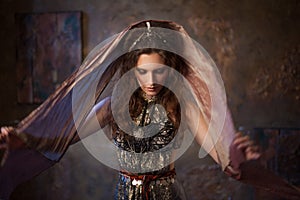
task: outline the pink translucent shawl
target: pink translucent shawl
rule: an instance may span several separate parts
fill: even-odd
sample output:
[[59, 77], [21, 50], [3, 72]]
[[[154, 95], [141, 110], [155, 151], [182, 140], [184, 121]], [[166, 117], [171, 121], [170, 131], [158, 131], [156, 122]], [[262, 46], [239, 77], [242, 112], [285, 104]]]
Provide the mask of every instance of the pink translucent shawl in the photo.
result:
[[[81, 67], [66, 80], [62, 84], [45, 102], [19, 123], [14, 132], [17, 136], [25, 142], [28, 148], [11, 151], [5, 163], [0, 169], [0, 198], [7, 198], [16, 186], [20, 183], [30, 179], [59, 161], [69, 147], [77, 139], [77, 129], [85, 120], [92, 109], [94, 104], [112, 93], [110, 84], [113, 78], [118, 79], [117, 73], [119, 69], [110, 68], [110, 63], [123, 53], [146, 46], [150, 48], [159, 48], [167, 43], [172, 50], [189, 61], [190, 72], [185, 77], [191, 86], [196, 104], [210, 128], [198, 156], [202, 157], [214, 147], [218, 156], [217, 162], [221, 165], [223, 170], [229, 165], [229, 146], [234, 136], [235, 131], [226, 101], [226, 96], [221, 78], [214, 63], [205, 50], [191, 39], [181, 26], [173, 22], [152, 20], [139, 22], [130, 26], [123, 31], [97, 46], [89, 55], [83, 63]], [[275, 192], [290, 198], [299, 198], [299, 192], [283, 180], [257, 165], [250, 162], [242, 165], [242, 176], [241, 181]], [[149, 43], [141, 44], [143, 39], [149, 31], [153, 34], [159, 33], [156, 37], [162, 44]], [[94, 102], [87, 102], [87, 97], [96, 79], [97, 83], [95, 87]], [[79, 114], [74, 114], [74, 106], [80, 110]], [[161, 34], [155, 28], [167, 31]], [[147, 26], [146, 22], [151, 22], [151, 30]], [[177, 33], [174, 37], [169, 31]], [[73, 98], [76, 91], [76, 99]]]

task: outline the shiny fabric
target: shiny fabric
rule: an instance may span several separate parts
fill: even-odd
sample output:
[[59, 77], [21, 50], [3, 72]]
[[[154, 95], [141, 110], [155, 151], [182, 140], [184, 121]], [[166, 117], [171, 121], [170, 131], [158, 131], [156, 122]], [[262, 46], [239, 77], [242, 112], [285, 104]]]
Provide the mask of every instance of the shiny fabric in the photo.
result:
[[[142, 111], [138, 117], [134, 120], [138, 126], [134, 131], [132, 136], [124, 132], [117, 127], [114, 138], [114, 142], [121, 151], [117, 152], [121, 170], [130, 171], [141, 172], [145, 171], [146, 172], [151, 171], [156, 168], [161, 168], [161, 171], [155, 172], [160, 174], [171, 161], [171, 157], [174, 149], [178, 148], [180, 145], [180, 141], [175, 141], [174, 139], [176, 132], [175, 128], [171, 121], [168, 119], [164, 110], [160, 109], [158, 104], [155, 104], [155, 101], [150, 101], [144, 100], [143, 105], [144, 105]], [[153, 127], [156, 126], [159, 131], [155, 135], [151, 136], [147, 136], [147, 132], [152, 133]], [[162, 151], [159, 151], [155, 154], [147, 154], [147, 152], [155, 152], [167, 146], [165, 145], [169, 146]], [[145, 131], [141, 128], [146, 126], [148, 127]], [[133, 152], [137, 154], [127, 154], [127, 152]], [[147, 126], [150, 124], [151, 122], [151, 126]], [[167, 145], [171, 143], [173, 145]], [[138, 156], [142, 154], [142, 156]]]
[[[87, 57], [80, 68], [74, 73], [39, 107], [17, 125], [12, 133], [21, 139], [31, 149], [31, 153], [26, 154], [27, 149], [10, 154], [4, 164], [0, 169], [0, 199], [9, 199], [9, 193], [20, 183], [28, 180], [60, 160], [70, 145], [78, 141], [77, 132], [86, 121], [95, 104], [112, 95], [113, 88], [120, 78], [120, 71], [124, 66], [120, 65], [116, 66], [111, 64], [114, 60], [125, 53], [142, 47], [146, 40], [146, 48], [159, 48], [158, 44], [148, 39], [148, 34], [158, 38], [159, 45], [165, 45], [162, 49], [173, 45], [173, 51], [188, 60], [186, 79], [190, 83], [193, 94], [195, 110], [203, 114], [205, 122], [209, 127], [207, 134], [207, 140], [203, 141], [200, 156], [205, 150], [209, 153], [213, 146], [217, 154], [216, 162], [220, 164], [224, 171], [229, 164], [229, 146], [235, 134], [235, 130], [230, 113], [228, 109], [222, 83], [214, 63], [206, 51], [193, 42], [181, 25], [168, 21], [148, 20], [136, 23], [126, 28], [120, 33], [96, 47]], [[274, 186], [274, 182], [270, 179], [255, 181], [256, 176], [250, 173], [254, 176], [242, 176], [242, 181], [257, 185], [269, 190]], [[297, 190], [289, 185], [278, 181], [277, 193], [291, 197], [299, 197]], [[178, 33], [175, 37], [170, 37], [167, 30]], [[147, 29], [146, 22], [151, 23], [151, 35]], [[25, 160], [33, 160], [32, 164], [24, 165]], [[192, 118], [189, 122], [197, 124], [197, 118]], [[22, 166], [22, 170], [17, 168], [11, 166]], [[95, 90], [94, 94], [90, 94], [91, 89]], [[165, 163], [164, 158], [160, 162]], [[130, 164], [129, 168], [135, 166]], [[24, 152], [28, 157], [24, 157]], [[124, 145], [124, 149], [128, 148]]]
[[[181, 190], [176, 181], [176, 174], [174, 169], [170, 170], [171, 166], [169, 166], [173, 150], [180, 145], [180, 141], [173, 141], [176, 131], [174, 126], [166, 116], [164, 110], [160, 109], [155, 100], [144, 99], [142, 111], [138, 117], [134, 120], [139, 127], [150, 125], [159, 127], [159, 132], [152, 136], [147, 137], [147, 130], [143, 131], [141, 128], [137, 128], [133, 133], [133, 135], [128, 135], [118, 128], [117, 128], [114, 139], [114, 143], [121, 149], [125, 151], [119, 151], [118, 156], [122, 172], [119, 173], [119, 178], [116, 190], [115, 200], [144, 200], [153, 199], [162, 200], [185, 199], [184, 194], [180, 193]], [[153, 154], [147, 155], [146, 152], [152, 152], [162, 148], [171, 143], [173, 143], [169, 148], [165, 150], [170, 152], [161, 152], [157, 154]], [[142, 173], [136, 174], [128, 173], [128, 171], [150, 171], [158, 166], [162, 166], [160, 170], [141, 174]], [[137, 153], [143, 153], [143, 157], [135, 157], [126, 153], [126, 151]]]

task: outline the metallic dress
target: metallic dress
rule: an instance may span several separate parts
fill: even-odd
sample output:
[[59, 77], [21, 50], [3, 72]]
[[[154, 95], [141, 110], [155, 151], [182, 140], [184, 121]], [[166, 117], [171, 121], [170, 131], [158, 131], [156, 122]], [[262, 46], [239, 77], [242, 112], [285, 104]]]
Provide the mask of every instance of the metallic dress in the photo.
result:
[[165, 111], [159, 104], [155, 104], [155, 99], [145, 100], [141, 114], [134, 120], [137, 126], [131, 135], [125, 133], [118, 127], [113, 141], [118, 148], [118, 157], [121, 169], [115, 195], [115, 199], [122, 200], [146, 200], [150, 199], [165, 200], [176, 200], [185, 199], [181, 188], [176, 180], [176, 175], [175, 170], [171, 167], [172, 149], [178, 148], [180, 144], [179, 140], [175, 138], [176, 132], [173, 123], [169, 120]]

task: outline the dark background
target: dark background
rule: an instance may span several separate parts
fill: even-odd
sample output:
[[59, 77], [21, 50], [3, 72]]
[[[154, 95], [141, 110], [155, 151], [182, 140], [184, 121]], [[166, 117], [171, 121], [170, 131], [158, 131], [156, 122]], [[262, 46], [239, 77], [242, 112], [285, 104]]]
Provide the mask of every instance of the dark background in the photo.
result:
[[[139, 1], [119, 0], [115, 1], [99, 0], [1, 0], [0, 5], [1, 26], [0, 33], [1, 44], [0, 83], [0, 125], [13, 124], [30, 113], [37, 105], [17, 104], [16, 70], [16, 36], [15, 13], [32, 13], [66, 11], [82, 11], [83, 15], [82, 24], [82, 32], [83, 58], [99, 43], [110, 36], [119, 32], [131, 23], [146, 19], [161, 19], [174, 21], [184, 26], [188, 33], [206, 49], [216, 62], [223, 78], [226, 89], [229, 104], [236, 127], [276, 129], [275, 134], [279, 139], [282, 135], [276, 131], [284, 129], [293, 130], [300, 127], [300, 24], [300, 2], [296, 0], [241, 0], [222, 1], [218, 0], [167, 0]], [[19, 187], [14, 194], [14, 199], [104, 199], [110, 199], [116, 179], [117, 173], [99, 163], [90, 156], [79, 143], [71, 148], [61, 162], [35, 179]], [[188, 199], [260, 199], [266, 199], [263, 193], [250, 188], [224, 176], [218, 167], [208, 158], [200, 160], [197, 157], [198, 145], [193, 145], [189, 151], [178, 161], [178, 175], [186, 191]], [[299, 131], [293, 131], [293, 138], [291, 142], [299, 141]], [[281, 149], [289, 148], [291, 143], [279, 143]], [[297, 142], [295, 150], [299, 153], [299, 146]], [[277, 152], [272, 156], [280, 157]], [[295, 163], [300, 161], [297, 155]], [[285, 133], [288, 138], [290, 133]]]

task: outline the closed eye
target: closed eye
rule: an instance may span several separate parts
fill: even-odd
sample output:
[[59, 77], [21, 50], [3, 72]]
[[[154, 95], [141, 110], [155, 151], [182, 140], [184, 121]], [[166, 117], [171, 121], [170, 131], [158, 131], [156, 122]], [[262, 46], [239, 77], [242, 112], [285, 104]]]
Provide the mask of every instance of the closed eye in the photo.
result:
[[147, 73], [147, 71], [146, 70], [137, 68], [138, 69], [136, 69], [138, 73], [142, 75]]
[[162, 68], [154, 70], [154, 73], [159, 74], [163, 74], [164, 73], [166, 69], [165, 68]]

